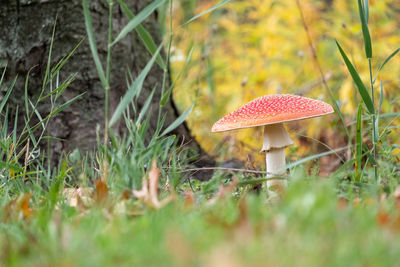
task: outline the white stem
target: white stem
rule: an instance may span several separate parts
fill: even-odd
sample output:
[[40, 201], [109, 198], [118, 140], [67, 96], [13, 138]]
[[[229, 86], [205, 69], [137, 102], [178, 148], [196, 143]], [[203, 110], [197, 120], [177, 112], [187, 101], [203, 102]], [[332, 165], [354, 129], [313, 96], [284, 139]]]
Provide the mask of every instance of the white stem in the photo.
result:
[[[278, 148], [276, 149], [272, 149], [266, 152], [266, 160], [267, 178], [271, 178], [274, 177], [279, 176], [285, 173], [285, 171], [283, 168], [285, 165], [285, 148]], [[278, 189], [286, 187], [288, 181], [284, 180], [268, 180], [267, 183], [267, 188], [270, 189]]]
[[[285, 147], [293, 144], [293, 142], [290, 138], [287, 132], [282, 123], [276, 123], [278, 124], [266, 125], [264, 128], [264, 133], [263, 146], [262, 151], [266, 151], [266, 160], [267, 178], [271, 178], [277, 176], [279, 176], [285, 173], [285, 169], [283, 168], [286, 164], [285, 159]], [[267, 186], [268, 190], [275, 190], [279, 191], [284, 189], [287, 184], [287, 180], [267, 180]]]

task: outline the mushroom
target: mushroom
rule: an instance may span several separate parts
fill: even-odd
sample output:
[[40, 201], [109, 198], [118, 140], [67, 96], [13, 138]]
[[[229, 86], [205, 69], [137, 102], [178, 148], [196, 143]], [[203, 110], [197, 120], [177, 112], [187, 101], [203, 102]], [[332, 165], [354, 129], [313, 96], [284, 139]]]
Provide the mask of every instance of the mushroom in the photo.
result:
[[[266, 162], [267, 178], [275, 177], [285, 173], [285, 148], [293, 143], [288, 133], [283, 125], [283, 122], [305, 119], [329, 114], [334, 112], [332, 106], [322, 101], [294, 95], [286, 94], [276, 94], [274, 95], [266, 95], [255, 99], [224, 117], [215, 123], [212, 127], [212, 132], [220, 132], [252, 127], [264, 126], [263, 144], [262, 151], [266, 151]], [[286, 185], [286, 181], [276, 179], [267, 181], [267, 187], [269, 191], [278, 191], [283, 189]]]

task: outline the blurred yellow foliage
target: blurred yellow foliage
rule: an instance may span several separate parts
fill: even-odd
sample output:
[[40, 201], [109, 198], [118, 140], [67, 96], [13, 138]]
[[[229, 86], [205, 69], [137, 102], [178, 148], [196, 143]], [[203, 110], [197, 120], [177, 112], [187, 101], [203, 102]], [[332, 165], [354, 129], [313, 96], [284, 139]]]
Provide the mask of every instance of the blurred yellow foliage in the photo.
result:
[[[182, 0], [174, 1], [173, 16], [174, 39], [173, 44], [173, 55], [184, 55], [184, 57], [173, 57], [171, 61], [174, 78], [183, 70], [184, 75], [178, 80], [173, 97], [182, 111], [196, 100], [195, 109], [188, 121], [189, 125], [197, 139], [207, 151], [213, 154], [228, 158], [234, 157], [244, 159], [261, 148], [262, 136], [262, 129], [250, 129], [214, 134], [210, 133], [211, 125], [223, 116], [251, 100], [262, 95], [280, 93], [288, 93], [299, 94], [331, 103], [328, 93], [321, 82], [321, 76], [313, 57], [299, 10], [295, 0], [257, 0], [233, 1], [208, 14], [184, 26], [180, 26], [190, 17], [210, 8], [220, 1], [204, 0], [199, 1]], [[300, 0], [305, 20], [322, 69], [348, 123], [355, 119], [355, 110], [360, 100], [358, 93], [336, 47], [335, 38], [339, 41], [358, 70], [365, 84], [369, 85], [368, 63], [365, 57], [356, 1], [340, 0]], [[373, 68], [374, 72], [384, 59], [400, 46], [400, 2], [393, 0], [370, 1], [370, 20], [369, 25], [373, 43]], [[295, 132], [319, 139], [334, 147], [339, 143], [346, 144], [346, 138], [338, 115], [331, 115], [323, 118], [306, 120], [300, 123], [291, 123], [287, 125], [297, 145], [299, 137], [293, 134]], [[390, 102], [400, 96], [399, 89], [400, 66], [399, 54], [380, 73], [375, 88], [379, 85], [381, 78], [384, 84], [384, 98], [382, 112], [399, 111], [399, 104]], [[300, 147], [295, 154], [300, 155], [318, 150], [317, 143], [308, 140], [310, 146]], [[187, 54], [193, 46], [192, 60], [184, 71], [183, 69]], [[379, 102], [379, 88], [376, 88], [375, 101]], [[188, 1], [192, 3], [193, 10], [187, 8]], [[390, 120], [384, 120], [383, 125]]]

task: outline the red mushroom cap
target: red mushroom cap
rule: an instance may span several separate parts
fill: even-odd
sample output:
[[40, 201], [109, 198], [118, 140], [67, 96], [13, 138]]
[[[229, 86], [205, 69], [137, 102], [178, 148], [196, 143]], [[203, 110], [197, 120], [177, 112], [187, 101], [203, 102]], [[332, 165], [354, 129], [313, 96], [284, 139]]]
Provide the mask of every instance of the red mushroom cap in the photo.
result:
[[224, 117], [215, 123], [212, 128], [212, 132], [219, 132], [252, 127], [298, 120], [325, 115], [334, 112], [332, 106], [322, 101], [294, 95], [286, 94], [277, 94], [273, 95], [266, 95], [255, 99]]

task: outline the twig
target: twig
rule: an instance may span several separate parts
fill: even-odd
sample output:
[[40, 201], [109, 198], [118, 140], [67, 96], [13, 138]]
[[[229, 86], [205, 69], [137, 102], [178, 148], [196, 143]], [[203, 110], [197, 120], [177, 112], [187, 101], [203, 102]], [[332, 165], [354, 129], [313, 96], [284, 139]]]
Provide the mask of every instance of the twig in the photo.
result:
[[300, 0], [296, 0], [296, 3], [298, 7], [300, 14], [303, 26], [306, 33], [308, 42], [313, 58], [315, 64], [318, 69], [319, 72], [321, 77], [321, 80], [324, 86], [330, 94], [333, 99], [333, 95], [328, 85], [324, 74], [321, 66], [319, 62], [317, 54], [314, 46], [311, 37], [308, 26], [305, 20], [305, 19], [300, 2], [298, 1]]
[[265, 171], [261, 171], [245, 169], [232, 168], [222, 167], [204, 167], [200, 168], [196, 168], [186, 169], [180, 170], [180, 172], [187, 172], [200, 171], [215, 170], [219, 170], [235, 172], [251, 173], [260, 174], [272, 174]]
[[[299, 0], [295, 0], [300, 13], [301, 19], [307, 38], [310, 49], [312, 54], [313, 60], [320, 74], [322, 82], [324, 86], [329, 94], [332, 103], [334, 107], [338, 112], [340, 115], [340, 109], [337, 104], [332, 91], [328, 85], [323, 71], [316, 52], [309, 30], [308, 26], [306, 22], [302, 8]], [[348, 130], [347, 125], [344, 120], [343, 116], [338, 116], [340, 117], [350, 144], [350, 150], [352, 150], [351, 136]]]

